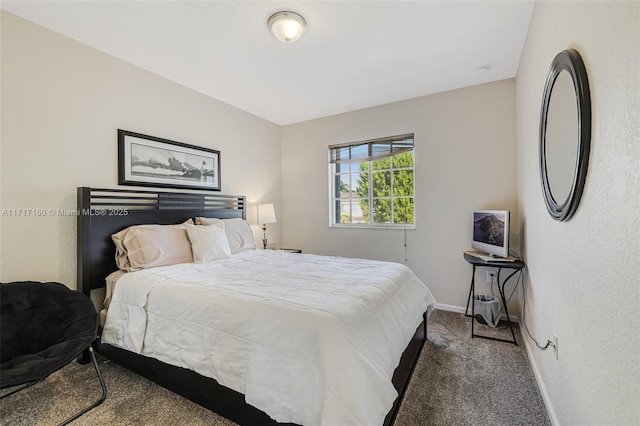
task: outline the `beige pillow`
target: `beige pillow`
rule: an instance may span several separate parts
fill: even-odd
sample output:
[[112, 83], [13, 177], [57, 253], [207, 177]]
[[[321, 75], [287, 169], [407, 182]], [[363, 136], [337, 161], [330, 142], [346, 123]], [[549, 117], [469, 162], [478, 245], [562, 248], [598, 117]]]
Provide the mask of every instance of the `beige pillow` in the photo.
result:
[[196, 217], [196, 225], [210, 225], [218, 223], [223, 223], [229, 246], [230, 246], [231, 252], [233, 254], [250, 249], [254, 249], [255, 245], [252, 232], [250, 226], [247, 221], [241, 218], [223, 219], [199, 217]]
[[127, 252], [123, 242], [125, 236], [128, 232], [130, 228], [126, 228], [111, 236], [111, 237], [116, 247], [115, 258], [116, 264], [119, 269], [125, 271], [130, 271], [130, 263], [127, 256]]
[[196, 263], [210, 262], [220, 259], [231, 258], [231, 250], [224, 229], [223, 223], [216, 223], [216, 224], [205, 226], [185, 225], [188, 236], [191, 244], [194, 261]]
[[170, 225], [159, 225], [153, 224], [132, 226], [112, 235], [112, 239], [116, 247], [115, 261], [119, 269], [129, 271], [159, 266], [163, 266], [181, 263], [192, 263], [193, 259], [190, 242], [186, 233], [185, 224], [193, 225], [193, 221], [189, 218], [184, 224]]

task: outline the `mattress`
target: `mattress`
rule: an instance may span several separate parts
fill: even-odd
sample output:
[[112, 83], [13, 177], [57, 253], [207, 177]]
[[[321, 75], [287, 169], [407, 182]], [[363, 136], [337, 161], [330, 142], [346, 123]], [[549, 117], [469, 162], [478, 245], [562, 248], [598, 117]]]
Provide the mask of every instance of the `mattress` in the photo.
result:
[[305, 425], [380, 425], [398, 395], [390, 380], [403, 352], [421, 321], [423, 313], [429, 314], [435, 305], [435, 300], [429, 289], [404, 265], [396, 263], [265, 250], [252, 250], [210, 263], [173, 265], [128, 273], [120, 278], [114, 288], [102, 337], [103, 342], [174, 365], [193, 370], [245, 395], [246, 401], [280, 422], [292, 422]]

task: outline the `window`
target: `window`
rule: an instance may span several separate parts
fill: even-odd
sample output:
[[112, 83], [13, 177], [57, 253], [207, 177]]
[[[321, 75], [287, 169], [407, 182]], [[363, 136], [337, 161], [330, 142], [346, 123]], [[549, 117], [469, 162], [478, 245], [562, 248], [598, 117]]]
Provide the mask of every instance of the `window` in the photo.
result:
[[329, 146], [330, 168], [331, 226], [368, 227], [402, 227], [415, 224], [414, 201], [414, 152], [413, 133], [397, 136], [352, 143]]

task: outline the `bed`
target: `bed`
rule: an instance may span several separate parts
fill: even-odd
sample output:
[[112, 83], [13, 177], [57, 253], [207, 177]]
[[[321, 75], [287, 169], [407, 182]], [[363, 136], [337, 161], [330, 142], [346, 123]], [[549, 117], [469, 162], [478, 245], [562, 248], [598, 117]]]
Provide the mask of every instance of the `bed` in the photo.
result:
[[[109, 313], [97, 351], [116, 362], [240, 424], [392, 424], [426, 335], [426, 320], [435, 302], [428, 289], [402, 264], [262, 250], [246, 250], [212, 262], [176, 264], [138, 270], [124, 274], [110, 295]], [[105, 286], [105, 277], [116, 269], [111, 235], [131, 226], [143, 224], [173, 225], [195, 218], [246, 219], [244, 197], [212, 194], [100, 189], [81, 187], [78, 191], [78, 288], [86, 293]]]

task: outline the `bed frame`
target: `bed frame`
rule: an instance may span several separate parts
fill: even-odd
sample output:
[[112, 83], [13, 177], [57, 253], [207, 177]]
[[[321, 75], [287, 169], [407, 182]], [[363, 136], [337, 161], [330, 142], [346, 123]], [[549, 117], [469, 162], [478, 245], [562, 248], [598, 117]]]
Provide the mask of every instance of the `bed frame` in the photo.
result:
[[[89, 296], [92, 290], [105, 287], [105, 277], [117, 269], [111, 235], [129, 226], [140, 224], [175, 224], [199, 216], [223, 218], [246, 218], [246, 197], [197, 192], [170, 192], [147, 190], [104, 189], [84, 187], [77, 187], [78, 212], [77, 221], [77, 264], [78, 290]], [[98, 341], [95, 348], [98, 352], [115, 362], [176, 393], [242, 425], [281, 425], [265, 413], [245, 402], [244, 395], [221, 385], [217, 381], [187, 369], [170, 365], [157, 360], [130, 352]], [[399, 365], [395, 370], [392, 381], [399, 395], [384, 422], [385, 426], [393, 424], [409, 381], [427, 335], [426, 312], [423, 320], [403, 354]]]

